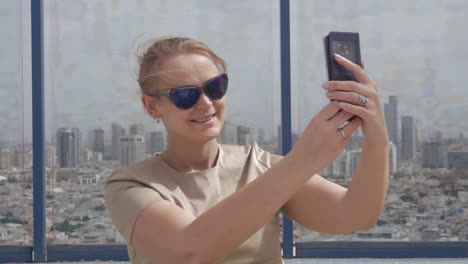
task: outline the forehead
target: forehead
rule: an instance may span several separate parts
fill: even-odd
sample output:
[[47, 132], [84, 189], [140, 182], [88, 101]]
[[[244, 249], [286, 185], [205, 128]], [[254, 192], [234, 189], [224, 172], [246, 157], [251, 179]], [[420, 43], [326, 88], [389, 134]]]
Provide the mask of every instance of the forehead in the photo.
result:
[[170, 58], [162, 64], [160, 70], [161, 70], [160, 87], [174, 87], [186, 85], [191, 85], [202, 86], [205, 82], [218, 74], [218, 70], [214, 62], [209, 58], [205, 56], [197, 54], [183, 54]]

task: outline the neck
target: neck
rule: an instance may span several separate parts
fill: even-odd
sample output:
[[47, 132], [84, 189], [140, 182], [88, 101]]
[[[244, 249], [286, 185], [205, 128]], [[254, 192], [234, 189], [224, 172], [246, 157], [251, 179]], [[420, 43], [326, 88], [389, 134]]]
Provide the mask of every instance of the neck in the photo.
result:
[[215, 138], [211, 141], [202, 143], [194, 142], [169, 141], [167, 148], [160, 156], [166, 163], [174, 169], [180, 172], [194, 172], [208, 169], [214, 166], [218, 153], [218, 144]]

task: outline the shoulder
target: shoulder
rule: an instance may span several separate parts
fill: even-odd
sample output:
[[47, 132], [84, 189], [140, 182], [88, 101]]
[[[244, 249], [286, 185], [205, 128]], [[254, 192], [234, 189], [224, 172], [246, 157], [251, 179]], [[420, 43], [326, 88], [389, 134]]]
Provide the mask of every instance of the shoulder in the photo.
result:
[[112, 221], [122, 235], [126, 240], [130, 244], [132, 231], [137, 218], [145, 208], [154, 202], [168, 199], [163, 188], [151, 182], [149, 177], [150, 171], [154, 166], [150, 159], [128, 166], [122, 166], [115, 169], [106, 181], [104, 188], [104, 198], [107, 210]]
[[106, 181], [106, 183], [117, 181], [132, 181], [144, 183], [154, 181], [156, 177], [161, 177], [167, 173], [163, 173], [164, 168], [158, 158], [153, 157], [127, 166], [119, 166], [114, 169], [109, 177]]
[[220, 145], [223, 153], [223, 159], [228, 163], [232, 162], [237, 163], [237, 162], [244, 163], [248, 161], [258, 163], [268, 168], [272, 166], [282, 158], [282, 156], [275, 154], [263, 149], [255, 142], [254, 142], [249, 145]]
[[174, 182], [169, 173], [161, 163], [159, 159], [153, 157], [128, 166], [120, 166], [114, 169], [111, 174], [106, 180], [104, 187], [104, 194], [105, 200], [122, 194], [122, 192], [137, 194], [140, 192], [149, 192], [151, 193], [156, 192], [163, 197], [167, 198], [167, 189], [174, 185]]
[[266, 167], [269, 168], [271, 167], [278, 162], [284, 157], [282, 156], [263, 149], [255, 142], [253, 144], [253, 150], [255, 154], [257, 161]]

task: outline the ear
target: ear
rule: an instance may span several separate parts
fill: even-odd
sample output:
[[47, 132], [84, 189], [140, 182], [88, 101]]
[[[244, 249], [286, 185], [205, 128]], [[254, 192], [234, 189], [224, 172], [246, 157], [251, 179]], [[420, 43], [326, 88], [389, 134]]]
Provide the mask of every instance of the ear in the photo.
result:
[[144, 94], [142, 94], [141, 97], [141, 101], [143, 105], [145, 111], [154, 119], [160, 119], [161, 117], [158, 110], [157, 111], [156, 105], [154, 102], [154, 97], [149, 96]]

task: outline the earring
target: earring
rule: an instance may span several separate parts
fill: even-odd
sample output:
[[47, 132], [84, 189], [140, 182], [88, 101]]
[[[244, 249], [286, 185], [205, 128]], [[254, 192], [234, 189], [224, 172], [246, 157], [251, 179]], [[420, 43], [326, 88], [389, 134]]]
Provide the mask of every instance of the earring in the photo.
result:
[[160, 117], [156, 118], [156, 122], [159, 123], [160, 123], [160, 118], [158, 118]]

